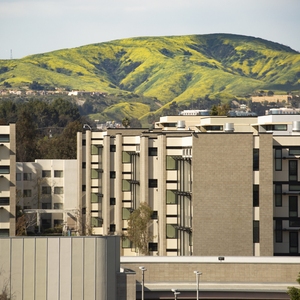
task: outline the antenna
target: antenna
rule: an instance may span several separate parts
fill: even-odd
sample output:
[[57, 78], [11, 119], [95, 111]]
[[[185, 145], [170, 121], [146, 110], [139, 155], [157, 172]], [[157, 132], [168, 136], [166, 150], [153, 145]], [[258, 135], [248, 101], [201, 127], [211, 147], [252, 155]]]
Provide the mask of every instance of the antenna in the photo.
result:
[[12, 48], [10, 51], [10, 59], [13, 59], [12, 52]]

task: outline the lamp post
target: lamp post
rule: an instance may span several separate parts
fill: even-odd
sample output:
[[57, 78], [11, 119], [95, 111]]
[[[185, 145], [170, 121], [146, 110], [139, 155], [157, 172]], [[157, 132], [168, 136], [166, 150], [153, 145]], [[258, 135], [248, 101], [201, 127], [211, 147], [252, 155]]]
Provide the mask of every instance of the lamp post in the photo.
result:
[[142, 272], [142, 300], [144, 300], [144, 273], [147, 269], [143, 266], [140, 266], [139, 268]]
[[174, 299], [177, 300], [177, 295], [178, 295], [181, 293], [179, 292], [175, 289], [170, 290], [174, 293]]
[[202, 273], [198, 271], [194, 271], [194, 272], [196, 275], [197, 290], [197, 300], [199, 300], [199, 278], [202, 274]]

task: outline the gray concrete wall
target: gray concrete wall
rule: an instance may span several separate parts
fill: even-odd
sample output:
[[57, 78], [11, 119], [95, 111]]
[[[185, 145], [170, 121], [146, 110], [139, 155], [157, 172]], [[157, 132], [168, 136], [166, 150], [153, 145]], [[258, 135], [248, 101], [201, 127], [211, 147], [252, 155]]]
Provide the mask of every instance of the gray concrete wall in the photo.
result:
[[120, 270], [120, 242], [119, 237], [108, 236], [110, 237], [46, 237], [0, 238], [0, 292], [5, 284], [15, 300], [19, 300], [23, 299], [40, 300], [46, 299], [53, 300], [112, 300], [116, 299], [117, 281], [117, 274]]

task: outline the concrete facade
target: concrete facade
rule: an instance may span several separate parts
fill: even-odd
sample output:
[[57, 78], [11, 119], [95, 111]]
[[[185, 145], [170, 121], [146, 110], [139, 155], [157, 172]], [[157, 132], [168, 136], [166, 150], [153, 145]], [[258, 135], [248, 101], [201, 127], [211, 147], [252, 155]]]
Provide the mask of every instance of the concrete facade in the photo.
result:
[[66, 300], [70, 299], [75, 300], [81, 300], [85, 299], [92, 300], [111, 300], [122, 299], [117, 297], [117, 277], [120, 270], [120, 266], [119, 237], [28, 237], [24, 238], [0, 238], [0, 264], [1, 268], [0, 281], [0, 289], [6, 287], [9, 295], [17, 300], [25, 299], [40, 300]]
[[8, 125], [0, 125], [0, 236], [15, 236], [16, 220], [16, 174], [16, 133], [15, 124]]

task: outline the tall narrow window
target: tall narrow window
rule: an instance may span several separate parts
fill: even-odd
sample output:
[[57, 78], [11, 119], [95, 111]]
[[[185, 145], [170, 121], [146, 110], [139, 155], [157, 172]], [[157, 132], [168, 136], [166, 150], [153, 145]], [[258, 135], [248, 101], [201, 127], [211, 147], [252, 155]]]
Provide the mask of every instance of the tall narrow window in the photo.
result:
[[259, 221], [253, 221], [253, 243], [259, 243]]
[[282, 169], [282, 149], [275, 149], [275, 170], [277, 171], [281, 171]]
[[281, 207], [282, 205], [282, 185], [280, 184], [275, 184], [275, 206], [277, 207]]
[[289, 252], [292, 254], [297, 254], [298, 252], [298, 232], [290, 232], [289, 235]]
[[282, 243], [282, 220], [276, 220], [275, 223], [275, 230], [276, 234], [275, 235], [275, 239], [276, 243]]
[[297, 181], [298, 179], [298, 161], [296, 160], [290, 160], [289, 163], [289, 181]]
[[253, 207], [259, 207], [259, 185], [253, 185]]
[[259, 149], [253, 149], [253, 170], [255, 171], [259, 170]]
[[289, 217], [298, 217], [298, 196], [289, 196]]

